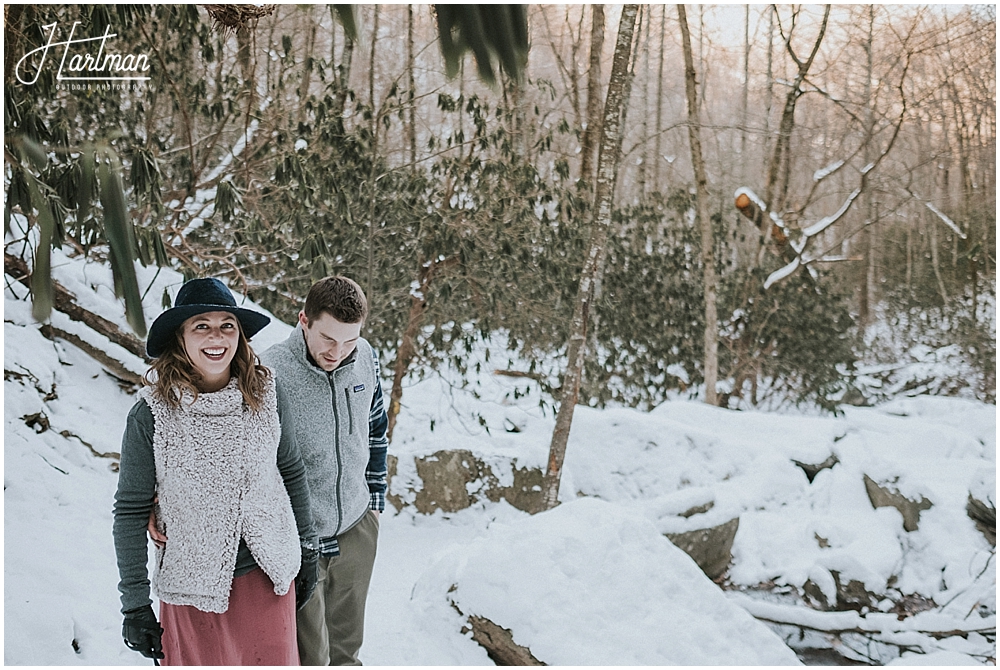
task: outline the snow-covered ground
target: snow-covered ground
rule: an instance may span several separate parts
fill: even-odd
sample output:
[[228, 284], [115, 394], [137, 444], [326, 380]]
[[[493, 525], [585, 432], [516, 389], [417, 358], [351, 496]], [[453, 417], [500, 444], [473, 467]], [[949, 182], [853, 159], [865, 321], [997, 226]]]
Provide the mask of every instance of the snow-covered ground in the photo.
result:
[[[481, 615], [512, 631], [515, 640], [547, 664], [774, 665], [798, 663], [789, 647], [804, 630], [810, 646], [834, 645], [845, 656], [898, 664], [990, 664], [995, 657], [996, 553], [965, 513], [968, 496], [996, 502], [996, 407], [954, 398], [917, 397], [866, 409], [848, 408], [838, 417], [719, 410], [695, 402], [670, 401], [651, 411], [578, 408], [567, 452], [560, 507], [531, 517], [506, 503], [478, 502], [460, 512], [421, 515], [411, 505], [384, 513], [361, 660], [374, 665], [487, 665], [493, 663], [467, 630], [467, 614]], [[75, 346], [42, 338], [21, 285], [8, 276], [4, 312], [4, 661], [8, 664], [106, 665], [147, 663], [121, 643], [117, 577], [111, 534], [115, 460], [99, 455], [118, 451], [125, 418], [135, 398]], [[515, 399], [513, 389], [526, 390], [525, 381], [495, 376], [482, 351], [483, 371], [464, 386], [447, 370], [406, 387], [391, 452], [400, 460], [390, 492], [410, 502], [419, 488], [414, 459], [445, 449], [469, 449], [503, 481], [512, 479], [512, 467], [543, 467], [554, 419], [538, 407], [538, 388]], [[740, 517], [726, 591], [708, 580], [691, 559], [662, 536], [721, 524]], [[53, 254], [53, 275], [88, 308], [126, 328], [107, 267]], [[835, 575], [884, 597], [867, 611], [823, 612], [810, 608], [796, 595], [809, 581], [829, 600], [836, 599]], [[929, 500], [916, 530], [907, 532], [895, 507], [872, 508], [864, 477], [914, 500]], [[174, 295], [181, 279], [175, 272], [138, 269], [149, 322], [159, 313], [164, 288]], [[104, 349], [137, 373], [143, 362], [56, 311], [51, 323]], [[273, 321], [253, 342], [260, 351], [286, 336], [290, 327]], [[809, 480], [799, 463], [820, 464], [833, 455], [838, 463]], [[934, 605], [911, 616], [898, 615], [904, 598]], [[833, 638], [812, 629], [861, 631]], [[679, 516], [697, 506], [708, 511]]]

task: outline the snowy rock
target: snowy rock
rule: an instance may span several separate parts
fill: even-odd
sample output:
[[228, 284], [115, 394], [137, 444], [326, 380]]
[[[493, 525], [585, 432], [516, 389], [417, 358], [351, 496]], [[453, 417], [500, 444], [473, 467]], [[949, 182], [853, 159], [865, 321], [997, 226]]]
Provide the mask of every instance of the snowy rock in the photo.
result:
[[687, 555], [668, 542], [650, 521], [631, 508], [584, 497], [510, 524], [494, 523], [486, 535], [462, 547], [456, 547], [422, 576], [415, 587], [413, 599], [448, 598], [462, 613], [484, 617], [512, 632], [514, 642], [529, 649], [533, 656], [548, 665], [799, 665], [796, 655], [774, 633], [724, 596]]
[[721, 525], [709, 528], [681, 533], [667, 534], [668, 539], [676, 546], [688, 554], [710, 579], [716, 579], [723, 576], [727, 570], [732, 560], [732, 548], [736, 533], [739, 527], [739, 517]]
[[996, 520], [995, 507], [992, 502], [985, 502], [977, 499], [970, 494], [966, 508], [968, 515], [975, 523], [976, 527], [993, 546], [996, 547]]
[[915, 532], [918, 528], [920, 513], [931, 508], [934, 504], [921, 496], [919, 500], [915, 501], [904, 496], [888, 485], [879, 485], [867, 475], [863, 475], [866, 490], [874, 508], [885, 507], [894, 507], [903, 515], [903, 529], [908, 532]]
[[[449, 513], [465, 509], [482, 500], [498, 502], [502, 499], [518, 509], [532, 513], [542, 510], [541, 486], [544, 475], [539, 468], [517, 467], [516, 461], [509, 463], [510, 483], [506, 486], [491, 466], [468, 450], [440, 450], [430, 455], [414, 458], [417, 481], [398, 481], [395, 476], [399, 470], [398, 460], [393, 459], [389, 467], [390, 486], [389, 501], [399, 510], [411, 500], [417, 511], [423, 514], [432, 514], [438, 510]], [[408, 489], [406, 497], [399, 492], [400, 488]]]
[[839, 461], [835, 454], [831, 454], [828, 458], [821, 463], [815, 464], [807, 464], [794, 459], [791, 460], [795, 465], [801, 468], [806, 475], [809, 482], [812, 483], [817, 475], [820, 471], [834, 467]]

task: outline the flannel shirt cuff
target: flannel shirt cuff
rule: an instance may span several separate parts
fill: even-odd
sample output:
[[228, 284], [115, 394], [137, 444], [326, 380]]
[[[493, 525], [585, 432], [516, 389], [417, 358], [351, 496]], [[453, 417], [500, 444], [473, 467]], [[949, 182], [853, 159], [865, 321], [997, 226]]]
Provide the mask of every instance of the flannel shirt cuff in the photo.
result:
[[333, 536], [319, 539], [319, 549], [321, 556], [340, 556], [339, 543], [337, 537]]
[[377, 491], [370, 492], [371, 498], [370, 505], [370, 509], [374, 511], [383, 512], [385, 508], [385, 492]]

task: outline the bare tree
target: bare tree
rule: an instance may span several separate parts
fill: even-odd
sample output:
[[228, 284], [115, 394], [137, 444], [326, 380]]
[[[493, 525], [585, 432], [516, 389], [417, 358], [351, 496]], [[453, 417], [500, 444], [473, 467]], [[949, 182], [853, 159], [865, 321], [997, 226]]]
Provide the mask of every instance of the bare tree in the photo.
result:
[[661, 17], [659, 55], [656, 94], [656, 108], [655, 141], [653, 175], [654, 190], [660, 190], [659, 173], [661, 156], [661, 141], [663, 118], [663, 76], [666, 29], [666, 5], [662, 6]]
[[701, 129], [697, 90], [697, 79], [694, 66], [690, 34], [684, 5], [678, 4], [677, 10], [682, 39], [685, 67], [685, 76], [688, 116], [689, 140], [696, 185], [695, 201], [697, 217], [701, 231], [701, 256], [703, 267], [705, 314], [704, 349], [705, 403], [713, 405], [717, 404], [718, 355], [717, 280], [715, 269], [714, 239], [708, 207], [709, 197], [706, 172], [701, 143]]
[[622, 135], [621, 116], [627, 101], [624, 94], [629, 70], [638, 5], [623, 5], [602, 122], [591, 233], [588, 252], [581, 275], [571, 326], [567, 354], [567, 367], [561, 386], [560, 405], [550, 446], [548, 463], [543, 484], [543, 509], [549, 509], [557, 505], [562, 469], [575, 406], [578, 398], [583, 369], [587, 328], [594, 279], [600, 274], [611, 219], [613, 198], [619, 166]]
[[601, 117], [600, 94], [601, 54], [603, 49], [605, 21], [603, 5], [595, 4], [592, 8], [592, 20], [590, 54], [590, 63], [588, 71], [587, 88], [587, 110], [586, 119], [587, 125], [584, 131], [581, 146], [581, 180], [589, 184], [592, 177], [595, 142], [601, 135], [600, 121]]

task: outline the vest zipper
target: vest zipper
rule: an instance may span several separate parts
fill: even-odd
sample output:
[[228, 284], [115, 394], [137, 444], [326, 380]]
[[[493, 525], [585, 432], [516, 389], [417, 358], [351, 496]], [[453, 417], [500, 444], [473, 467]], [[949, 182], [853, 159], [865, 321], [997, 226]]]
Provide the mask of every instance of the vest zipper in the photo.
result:
[[335, 422], [335, 453], [337, 461], [336, 493], [337, 505], [337, 524], [334, 536], [339, 535], [343, 519], [341, 484], [342, 478], [342, 462], [340, 440], [340, 432], [339, 415], [336, 405], [336, 386], [334, 381], [335, 371], [328, 374], [331, 391], [331, 396]]

